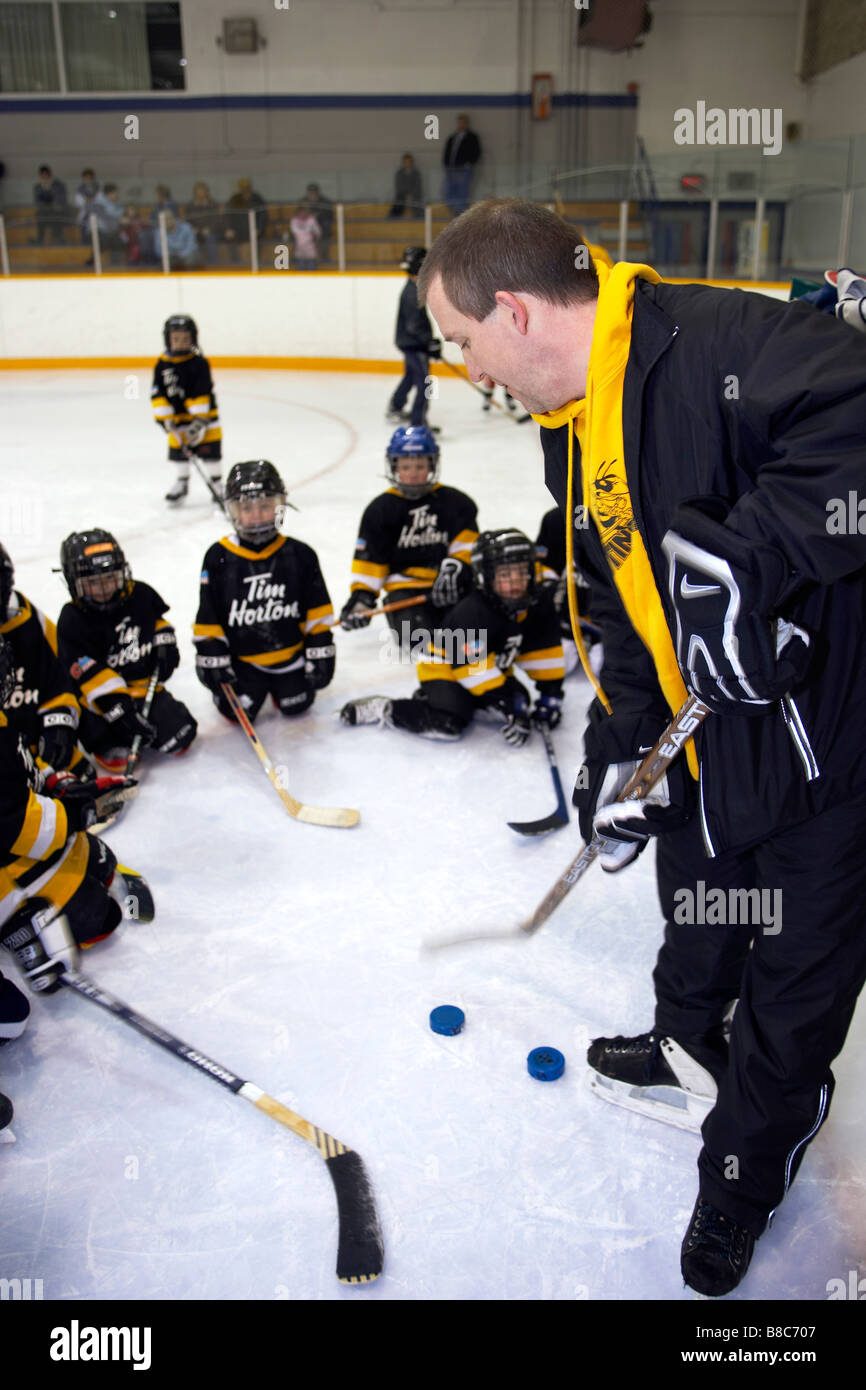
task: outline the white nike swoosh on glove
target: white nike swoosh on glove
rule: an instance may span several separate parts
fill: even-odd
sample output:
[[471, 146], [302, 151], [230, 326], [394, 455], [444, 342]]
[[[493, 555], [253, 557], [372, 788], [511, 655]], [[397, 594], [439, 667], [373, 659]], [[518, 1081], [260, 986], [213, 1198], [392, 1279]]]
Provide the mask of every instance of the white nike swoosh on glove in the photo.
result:
[[681, 581], [680, 588], [680, 595], [685, 598], [697, 597], [720, 593], [722, 588], [717, 584], [705, 585], [693, 584], [684, 576]]

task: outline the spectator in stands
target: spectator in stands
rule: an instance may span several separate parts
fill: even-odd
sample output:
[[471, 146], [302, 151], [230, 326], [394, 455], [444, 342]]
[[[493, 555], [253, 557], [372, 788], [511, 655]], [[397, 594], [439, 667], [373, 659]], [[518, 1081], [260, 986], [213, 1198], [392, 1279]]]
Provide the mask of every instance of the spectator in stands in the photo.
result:
[[170, 189], [165, 185], [157, 185], [155, 191], [155, 201], [151, 210], [150, 225], [147, 230], [140, 233], [140, 243], [143, 255], [143, 259], [152, 264], [158, 264], [161, 260], [161, 249], [159, 231], [159, 217], [161, 212], [170, 213], [174, 216], [178, 216], [178, 207], [172, 197]]
[[230, 259], [236, 263], [240, 261], [238, 246], [249, 244], [250, 238], [249, 218], [248, 214], [252, 210], [255, 216], [255, 228], [257, 241], [263, 236], [267, 222], [267, 208], [264, 199], [252, 189], [251, 181], [247, 178], [238, 179], [237, 190], [229, 200], [223, 216], [222, 229], [222, 238], [228, 243]]
[[324, 264], [330, 259], [329, 250], [330, 240], [332, 235], [334, 216], [334, 205], [332, 200], [322, 193], [318, 183], [313, 182], [308, 184], [303, 202], [309, 206], [320, 228], [319, 257]]
[[200, 266], [201, 260], [195, 232], [190, 223], [171, 212], [166, 212], [166, 238], [170, 269], [194, 269]]
[[444, 196], [453, 216], [457, 216], [468, 207], [475, 167], [481, 157], [482, 152], [480, 139], [470, 128], [469, 118], [465, 113], [457, 116], [456, 129], [447, 140], [443, 160], [445, 168], [445, 183]]
[[186, 209], [186, 220], [193, 228], [199, 250], [201, 262], [211, 266], [218, 262], [218, 246], [217, 235], [220, 228], [219, 208], [216, 202], [212, 199], [208, 185], [200, 181], [195, 183], [191, 202]]
[[423, 216], [422, 177], [414, 162], [414, 158], [409, 152], [402, 156], [401, 165], [395, 173], [394, 190], [394, 203], [389, 214], [390, 219], [403, 216], [408, 204], [410, 217], [419, 218]]
[[82, 181], [74, 196], [74, 202], [77, 209], [77, 222], [80, 230], [81, 240], [83, 244], [89, 243], [91, 238], [90, 217], [93, 201], [101, 191], [101, 186], [97, 180], [93, 169], [87, 167], [81, 174]]
[[140, 214], [138, 208], [133, 204], [128, 204], [125, 208], [119, 224], [118, 233], [121, 243], [126, 247], [128, 264], [137, 265], [141, 263], [143, 257], [141, 237], [146, 239], [150, 232], [148, 220]]
[[315, 270], [317, 266], [321, 237], [321, 227], [307, 200], [303, 200], [296, 210], [290, 222], [290, 228], [294, 243], [294, 268], [301, 270]]
[[34, 200], [37, 229], [36, 237], [31, 244], [43, 245], [47, 231], [59, 245], [63, 241], [63, 230], [69, 218], [66, 185], [60, 180], [53, 177], [51, 168], [45, 164], [39, 167], [38, 180], [34, 186]]
[[104, 249], [118, 249], [121, 245], [119, 231], [123, 210], [117, 185], [113, 183], [106, 183], [103, 188], [92, 201], [91, 211], [96, 214], [100, 243]]

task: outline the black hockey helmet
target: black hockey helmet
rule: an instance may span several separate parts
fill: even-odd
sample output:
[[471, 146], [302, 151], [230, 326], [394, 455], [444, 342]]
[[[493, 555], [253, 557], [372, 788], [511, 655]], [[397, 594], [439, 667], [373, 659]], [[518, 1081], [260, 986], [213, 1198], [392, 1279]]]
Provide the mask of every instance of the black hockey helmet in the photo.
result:
[[[473, 583], [488, 600], [510, 614], [528, 606], [535, 599], [535, 548], [533, 543], [525, 534], [514, 528], [507, 528], [482, 532], [472, 546], [471, 559]], [[524, 593], [514, 598], [504, 597], [497, 593], [494, 584], [496, 572], [499, 566], [521, 564], [526, 566], [528, 579]]]
[[171, 354], [170, 335], [172, 330], [188, 331], [190, 333], [192, 350], [198, 351], [198, 332], [196, 323], [190, 315], [177, 314], [169, 317], [165, 322], [163, 328], [164, 345], [166, 353]]
[[[277, 536], [287, 504], [286, 486], [274, 464], [264, 459], [242, 461], [233, 465], [226, 480], [225, 497], [230, 517], [240, 538], [255, 544], [265, 544]], [[240, 521], [240, 506], [243, 502], [273, 497], [277, 502], [272, 519], [259, 522]]]
[[14, 582], [14, 569], [12, 561], [4, 545], [0, 542], [0, 622], [5, 622]]
[[[132, 582], [131, 571], [121, 547], [112, 534], [98, 527], [84, 531], [71, 533], [61, 544], [60, 561], [65, 581], [74, 602], [78, 605], [104, 611], [114, 609], [130, 594]], [[109, 581], [115, 578], [117, 582], [109, 588]]]
[[5, 707], [15, 691], [17, 682], [16, 671], [12, 646], [1, 633], [0, 635], [0, 708]]
[[404, 251], [400, 264], [400, 268], [412, 275], [417, 275], [420, 270], [427, 253], [426, 248], [414, 245], [407, 247]]

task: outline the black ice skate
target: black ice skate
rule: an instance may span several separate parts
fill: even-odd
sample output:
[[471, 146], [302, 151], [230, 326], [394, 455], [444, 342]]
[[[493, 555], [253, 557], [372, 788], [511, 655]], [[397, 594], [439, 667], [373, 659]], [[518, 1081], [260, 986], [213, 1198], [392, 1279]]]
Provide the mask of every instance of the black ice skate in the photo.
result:
[[705, 1199], [699, 1196], [681, 1247], [681, 1270], [685, 1283], [696, 1292], [706, 1297], [720, 1297], [730, 1292], [740, 1283], [748, 1268], [754, 1248], [755, 1238], [748, 1230], [727, 1217]]
[[10, 1128], [8, 1128], [12, 1120], [14, 1112], [12, 1102], [4, 1094], [0, 1093], [0, 1144], [10, 1144], [15, 1142], [15, 1137]]
[[590, 1088], [599, 1098], [697, 1134], [718, 1097], [715, 1075], [725, 1065], [727, 1045], [720, 1039], [691, 1040], [689, 1052], [672, 1038], [652, 1033], [631, 1037], [595, 1038], [588, 1049], [587, 1060], [591, 1068]]

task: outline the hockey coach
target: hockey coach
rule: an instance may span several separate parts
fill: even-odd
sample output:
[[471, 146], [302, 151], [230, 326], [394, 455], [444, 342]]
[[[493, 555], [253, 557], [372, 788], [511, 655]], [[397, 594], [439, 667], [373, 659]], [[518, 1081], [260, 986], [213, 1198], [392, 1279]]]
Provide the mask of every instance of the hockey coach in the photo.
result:
[[[567, 519], [568, 551], [592, 583], [593, 617], [602, 626], [605, 660], [584, 736], [585, 759], [575, 796], [583, 837], [604, 836], [603, 868], [617, 872], [657, 836], [657, 882], [666, 929], [654, 972], [655, 1018], [649, 1033], [595, 1039], [587, 1055], [598, 1096], [702, 1132], [698, 1198], [681, 1247], [685, 1283], [706, 1296], [725, 1295], [744, 1277], [755, 1247], [828, 1113], [834, 1085], [831, 1064], [843, 1045], [866, 970], [866, 518], [857, 498], [866, 492], [866, 335], [804, 304], [786, 304], [757, 293], [662, 282], [648, 265], [596, 265], [568, 222], [536, 204], [510, 198], [477, 203], [443, 230], [427, 257], [417, 285], [445, 339], [460, 346], [472, 381], [505, 385], [540, 424], [547, 485]], [[611, 804], [640, 759], [692, 690], [711, 710], [659, 789], [645, 803]]]

